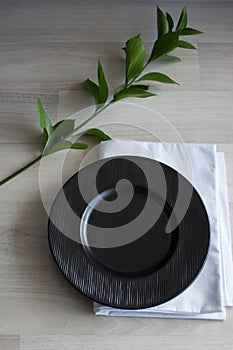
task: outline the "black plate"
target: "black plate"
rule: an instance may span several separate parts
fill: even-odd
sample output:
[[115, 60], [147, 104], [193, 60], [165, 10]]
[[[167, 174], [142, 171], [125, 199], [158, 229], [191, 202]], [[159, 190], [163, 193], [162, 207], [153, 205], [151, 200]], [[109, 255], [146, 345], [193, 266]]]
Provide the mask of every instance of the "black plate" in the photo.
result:
[[[59, 268], [71, 284], [81, 292], [93, 300], [109, 306], [130, 309], [136, 309], [149, 307], [161, 304], [177, 296], [191, 284], [200, 271], [205, 261], [208, 251], [210, 235], [208, 216], [202, 201], [197, 192], [187, 180], [170, 167], [149, 158], [131, 157], [115, 157], [101, 160], [90, 165], [75, 174], [64, 186], [55, 199], [50, 215], [48, 230], [49, 243], [52, 254]], [[171, 215], [181, 187], [183, 194], [191, 194], [189, 205], [182, 220]], [[171, 233], [165, 233], [168, 222], [171, 217], [174, 228]], [[114, 204], [118, 200], [126, 205], [114, 212]], [[142, 221], [138, 219], [142, 213], [147, 208], [147, 212]], [[99, 194], [97, 196], [92, 186], [93, 180]], [[122, 183], [121, 179], [126, 179], [132, 184]], [[163, 191], [166, 184], [166, 196], [164, 201]], [[102, 206], [108, 204], [104, 211]], [[84, 197], [82, 188], [86, 191]], [[152, 221], [157, 214], [157, 219]], [[64, 205], [67, 200], [68, 206]], [[177, 218], [177, 225], [174, 224]]]

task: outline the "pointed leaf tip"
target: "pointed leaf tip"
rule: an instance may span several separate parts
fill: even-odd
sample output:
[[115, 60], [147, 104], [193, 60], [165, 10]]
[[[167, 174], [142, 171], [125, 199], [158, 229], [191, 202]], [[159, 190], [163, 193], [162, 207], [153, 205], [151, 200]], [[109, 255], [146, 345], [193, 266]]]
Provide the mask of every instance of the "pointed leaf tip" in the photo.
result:
[[178, 22], [176, 29], [176, 31], [178, 31], [184, 28], [186, 28], [188, 19], [187, 11], [187, 7], [184, 7], [181, 12]]
[[174, 61], [179, 62], [181, 62], [181, 60], [178, 56], [170, 55], [166, 55], [162, 57], [162, 59]]
[[92, 128], [87, 130], [83, 133], [83, 136], [93, 136], [97, 137], [100, 141], [104, 141], [111, 140], [111, 137], [104, 133], [101, 129], [96, 128]]
[[41, 127], [43, 128], [47, 135], [46, 136], [44, 141], [46, 142], [51, 134], [53, 133], [53, 127], [51, 122], [49, 118], [46, 113], [40, 98], [38, 98], [37, 103], [37, 108], [38, 120]]
[[138, 81], [147, 80], [151, 81], [155, 81], [163, 83], [171, 84], [175, 84], [180, 85], [168, 76], [162, 73], [156, 72], [150, 72], [152, 73], [148, 73], [141, 77]]
[[158, 38], [162, 36], [167, 33], [168, 33], [169, 29], [169, 26], [168, 21], [165, 15], [159, 7], [157, 5], [157, 28]]
[[202, 34], [205, 32], [199, 31], [199, 30], [188, 27], [181, 29], [179, 34], [182, 35], [195, 35]]
[[182, 40], [179, 40], [178, 45], [178, 47], [188, 49], [196, 49], [196, 47], [190, 43]]
[[98, 90], [98, 100], [99, 104], [104, 104], [106, 101], [108, 97], [108, 86], [106, 81], [104, 72], [101, 64], [99, 60], [98, 63], [98, 72], [97, 70], [98, 77], [98, 81], [99, 85]]
[[83, 84], [84, 84], [84, 86], [88, 89], [90, 93], [94, 96], [96, 105], [100, 104], [99, 103], [99, 99], [98, 88], [97, 84], [96, 84], [92, 81], [90, 79], [86, 79]]
[[131, 38], [126, 42], [126, 46], [125, 50], [126, 54], [126, 81], [127, 83], [134, 78], [139, 74], [140, 74], [144, 66], [146, 55], [146, 54], [143, 42], [139, 33], [137, 36]]
[[172, 30], [174, 26], [174, 22], [172, 16], [167, 12], [166, 11], [166, 16], [169, 28], [169, 32], [172, 32]]

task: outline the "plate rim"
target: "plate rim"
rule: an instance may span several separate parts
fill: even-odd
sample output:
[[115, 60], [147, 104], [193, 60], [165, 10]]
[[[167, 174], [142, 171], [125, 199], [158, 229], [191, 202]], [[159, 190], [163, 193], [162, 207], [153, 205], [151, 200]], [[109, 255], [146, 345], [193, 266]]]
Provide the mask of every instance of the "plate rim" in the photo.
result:
[[[49, 232], [51, 221], [49, 215], [48, 226], [48, 241], [51, 253], [54, 260], [59, 269], [68, 282], [77, 290], [82, 294], [95, 302], [111, 307], [125, 309], [138, 309], [149, 308], [155, 306], [160, 305], [167, 302], [181, 294], [185, 290], [197, 279], [202, 270], [205, 265], [206, 261], [208, 257], [210, 242], [210, 224], [208, 214], [202, 199], [197, 190], [190, 182], [190, 181], [181, 174], [175, 169], [162, 162], [149, 158], [134, 156], [116, 156], [114, 157], [109, 157], [102, 160], [99, 160], [94, 163], [118, 159], [125, 159], [144, 158], [150, 162], [156, 162], [173, 172], [178, 173], [193, 189], [204, 210], [204, 215], [207, 220], [208, 232], [208, 243], [205, 249], [205, 256], [201, 263], [199, 268], [194, 277], [189, 283], [185, 284], [183, 288], [171, 298], [166, 299], [162, 302], [157, 303], [153, 302], [150, 303], [146, 302], [144, 304], [136, 305], [128, 305], [120, 303], [120, 302], [116, 304], [107, 302], [99, 297], [99, 298], [92, 294], [88, 293], [79, 288], [75, 282], [70, 279], [68, 275], [65, 274], [60, 265], [55, 255], [51, 240], [51, 236]], [[59, 194], [68, 183], [77, 176], [80, 171], [87, 171], [86, 169], [92, 167], [92, 163], [78, 171], [70, 178], [66, 182], [63, 187], [59, 192], [56, 197], [54, 201], [51, 209], [51, 213], [59, 195]], [[120, 279], [128, 281], [132, 280], [136, 280], [145, 279], [145, 276], [136, 277], [120, 276]], [[88, 260], [95, 268], [97, 264], [92, 264], [85, 253], [85, 249], [83, 249], [83, 253]], [[105, 273], [112, 276], [116, 279], [116, 275], [114, 275], [104, 270]], [[98, 268], [102, 271], [104, 269]], [[169, 261], [172, 259], [170, 257]], [[156, 288], [156, 286], [153, 287]]]

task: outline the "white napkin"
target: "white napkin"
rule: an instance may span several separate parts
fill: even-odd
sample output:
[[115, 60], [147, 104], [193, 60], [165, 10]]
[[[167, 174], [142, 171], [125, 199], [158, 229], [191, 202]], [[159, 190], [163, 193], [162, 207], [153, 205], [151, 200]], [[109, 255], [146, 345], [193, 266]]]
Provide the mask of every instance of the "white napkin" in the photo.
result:
[[141, 142], [131, 141], [111, 140], [113, 141], [103, 142], [100, 146], [99, 159], [113, 156], [126, 155], [136, 155], [155, 159], [164, 163], [175, 169], [189, 180], [197, 190], [201, 197], [208, 213], [210, 224], [211, 238], [208, 256], [205, 264], [201, 272], [194, 282], [183, 292], [178, 296], [171, 300], [158, 306], [145, 309], [135, 310], [126, 310], [108, 307], [94, 302], [94, 315], [148, 317], [181, 318], [213, 319], [224, 320], [226, 317], [225, 306], [233, 306], [233, 269], [231, 247], [231, 239], [229, 214], [225, 168], [225, 162], [223, 153], [216, 152], [216, 146], [211, 144], [165, 143]]

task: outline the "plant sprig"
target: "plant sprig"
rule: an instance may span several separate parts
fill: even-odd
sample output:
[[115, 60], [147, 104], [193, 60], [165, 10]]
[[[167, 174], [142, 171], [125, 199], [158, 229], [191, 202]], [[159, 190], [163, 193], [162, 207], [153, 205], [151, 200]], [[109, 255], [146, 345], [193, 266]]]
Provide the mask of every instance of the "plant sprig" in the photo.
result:
[[[169, 54], [177, 48], [192, 49], [197, 49], [190, 43], [179, 38], [183, 36], [200, 34], [203, 32], [187, 26], [188, 20], [187, 8], [183, 7], [174, 31], [174, 20], [168, 12], [165, 13], [157, 6], [157, 38], [154, 43], [150, 55], [146, 54], [145, 47], [140, 34], [129, 39], [123, 49], [125, 53], [125, 79], [124, 83], [116, 88], [110, 98], [109, 95], [109, 89], [103, 68], [99, 60], [98, 63], [97, 72], [98, 84], [89, 79], [85, 80], [84, 85], [90, 92], [93, 96], [95, 100], [95, 110], [93, 114], [83, 122], [75, 127], [75, 121], [71, 119], [62, 120], [53, 125], [44, 108], [40, 99], [38, 99], [38, 120], [44, 134], [43, 150], [38, 157], [23, 167], [0, 182], [0, 186], [7, 182], [27, 169], [40, 160], [44, 156], [66, 149], [70, 149], [83, 150], [88, 148], [88, 144], [79, 142], [71, 142], [70, 137], [75, 135], [75, 133], [86, 125], [91, 120], [113, 103], [128, 97], [146, 98], [157, 95], [153, 92], [148, 91], [150, 86], [141, 82], [147, 82], [152, 81], [160, 83], [173, 84], [179, 84], [170, 77], [160, 72], [154, 71], [142, 74], [145, 69], [151, 64], [160, 59], [176, 61], [182, 61], [179, 57]], [[93, 128], [81, 132], [81, 135], [94, 137], [99, 141], [106, 141], [112, 139], [98, 128]]]
[[[187, 9], [185, 6], [182, 10], [175, 30], [173, 30], [174, 26], [174, 21], [172, 17], [169, 13], [165, 13], [157, 6], [157, 38], [154, 43], [148, 59], [146, 61], [146, 54], [144, 44], [140, 35], [139, 34], [129, 39], [123, 49], [125, 52], [125, 83], [116, 88], [111, 102], [115, 102], [127, 97], [137, 97], [144, 98], [154, 96], [156, 95], [152, 92], [148, 91], [150, 85], [138, 85], [137, 82], [142, 81], [152, 81], [170, 84], [179, 84], [173, 80], [173, 79], [162, 73], [154, 71], [141, 76], [142, 73], [149, 64], [160, 59], [182, 60], [179, 57], [167, 55], [178, 47], [188, 49], [196, 49], [193, 45], [184, 40], [180, 40], [180, 37], [184, 35], [192, 35], [201, 34], [202, 32], [194, 28], [187, 27], [188, 19]], [[96, 97], [96, 89], [97, 85], [89, 79], [88, 79], [83, 83], [95, 97]], [[100, 94], [102, 89], [106, 92], [106, 80], [104, 75], [104, 82], [102, 86], [99, 79], [98, 94]], [[102, 108], [107, 100], [101, 102], [100, 110]], [[96, 110], [98, 110], [99, 106], [96, 106]], [[99, 61], [98, 71], [100, 65]], [[102, 74], [104, 74], [103, 69], [102, 70]]]

